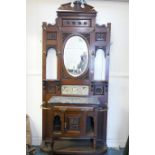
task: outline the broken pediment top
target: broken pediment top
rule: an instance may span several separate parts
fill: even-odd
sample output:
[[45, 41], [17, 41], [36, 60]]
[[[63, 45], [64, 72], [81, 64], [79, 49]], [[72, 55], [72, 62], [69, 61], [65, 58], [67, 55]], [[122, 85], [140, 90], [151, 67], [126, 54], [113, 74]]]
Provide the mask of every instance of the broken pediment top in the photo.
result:
[[89, 13], [96, 13], [96, 10], [95, 12], [94, 7], [89, 5], [85, 3], [82, 4], [81, 1], [76, 1], [72, 4], [74, 4], [73, 7], [71, 2], [69, 3], [63, 4], [59, 7], [57, 12], [74, 12]]

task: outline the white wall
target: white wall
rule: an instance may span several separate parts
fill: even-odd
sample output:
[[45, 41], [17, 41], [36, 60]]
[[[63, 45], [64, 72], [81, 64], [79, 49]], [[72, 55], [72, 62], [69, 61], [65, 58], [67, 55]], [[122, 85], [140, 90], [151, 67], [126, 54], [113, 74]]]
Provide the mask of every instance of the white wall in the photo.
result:
[[[97, 21], [100, 24], [104, 24], [108, 22], [112, 22], [111, 43], [110, 68], [110, 75], [109, 98], [108, 125], [107, 142], [109, 147], [113, 147], [124, 146], [128, 135], [129, 109], [128, 105], [129, 101], [128, 92], [128, 82], [129, 78], [128, 73], [128, 24], [128, 2], [116, 2], [108, 1], [92, 0], [86, 1], [91, 5], [93, 5], [98, 12]], [[42, 91], [41, 81], [42, 73], [42, 23], [43, 21], [51, 23], [55, 22], [57, 8], [63, 3], [70, 2], [70, 0], [27, 0], [27, 44], [26, 42], [27, 50], [27, 112], [30, 116], [31, 120], [32, 136], [32, 142], [34, 145], [38, 145], [41, 143], [42, 129], [42, 114], [40, 106], [41, 105]]]

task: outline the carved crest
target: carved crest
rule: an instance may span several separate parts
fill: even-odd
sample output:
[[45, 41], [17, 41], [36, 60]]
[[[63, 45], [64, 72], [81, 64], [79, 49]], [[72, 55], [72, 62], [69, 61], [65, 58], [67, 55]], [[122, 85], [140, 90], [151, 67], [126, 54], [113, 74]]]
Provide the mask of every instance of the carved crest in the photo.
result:
[[72, 3], [67, 3], [62, 5], [58, 8], [58, 12], [65, 11], [72, 12], [76, 11], [74, 12], [83, 12], [92, 13], [96, 13], [96, 10], [95, 12], [94, 7], [84, 3], [82, 8], [82, 3], [79, 1], [75, 1], [73, 4], [73, 7], [72, 4]]

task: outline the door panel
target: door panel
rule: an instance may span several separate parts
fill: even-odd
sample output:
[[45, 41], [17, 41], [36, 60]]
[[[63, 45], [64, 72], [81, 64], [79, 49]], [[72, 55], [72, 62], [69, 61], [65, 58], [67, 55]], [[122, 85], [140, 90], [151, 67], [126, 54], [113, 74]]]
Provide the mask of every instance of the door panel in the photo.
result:
[[65, 134], [73, 135], [78, 136], [76, 135], [81, 135], [82, 127], [82, 116], [81, 112], [73, 111], [66, 111], [65, 114]]

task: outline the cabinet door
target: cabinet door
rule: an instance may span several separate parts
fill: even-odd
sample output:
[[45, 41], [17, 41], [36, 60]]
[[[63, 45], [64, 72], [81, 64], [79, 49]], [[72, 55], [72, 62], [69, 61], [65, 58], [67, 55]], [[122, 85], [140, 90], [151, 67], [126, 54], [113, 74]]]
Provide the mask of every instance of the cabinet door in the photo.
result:
[[79, 111], [66, 111], [65, 114], [65, 134], [74, 136], [78, 136], [81, 135], [82, 131], [82, 113]]

